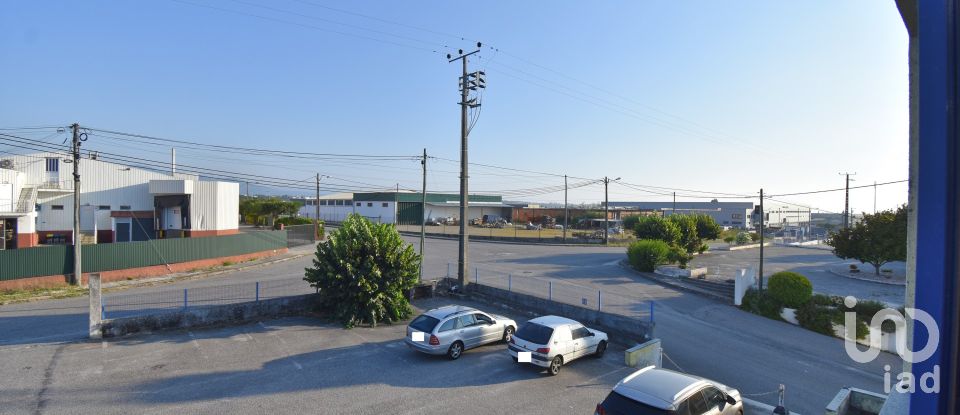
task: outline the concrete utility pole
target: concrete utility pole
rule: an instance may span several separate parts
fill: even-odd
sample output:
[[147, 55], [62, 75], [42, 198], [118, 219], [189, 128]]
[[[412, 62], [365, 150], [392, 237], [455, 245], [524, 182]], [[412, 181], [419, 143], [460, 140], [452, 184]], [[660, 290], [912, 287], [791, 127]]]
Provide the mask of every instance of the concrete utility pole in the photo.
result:
[[477, 45], [478, 49], [465, 55], [462, 49], [458, 50], [459, 56], [454, 58], [447, 54], [448, 62], [452, 63], [457, 60], [462, 60], [462, 74], [460, 81], [461, 100], [459, 104], [461, 108], [461, 161], [460, 184], [460, 216], [458, 256], [458, 283], [461, 288], [465, 287], [468, 281], [467, 275], [468, 269], [468, 242], [469, 238], [467, 225], [469, 208], [468, 185], [468, 136], [469, 132], [468, 121], [468, 109], [479, 107], [480, 103], [475, 99], [469, 99], [470, 91], [485, 87], [485, 74], [481, 71], [467, 73], [468, 56], [478, 53], [482, 45], [479, 41]]
[[74, 259], [73, 270], [73, 274], [71, 278], [71, 284], [78, 285], [82, 285], [82, 262], [81, 255], [82, 240], [80, 232], [80, 190], [81, 192], [79, 167], [81, 142], [86, 141], [87, 137], [85, 133], [80, 133], [78, 123], [71, 124], [72, 132], [72, 153], [73, 175], [74, 192], [73, 203], [73, 215], [74, 219], [73, 230]]
[[877, 207], [876, 209], [877, 203], [876, 205], [877, 193], [877, 183], [875, 180], [873, 186], [874, 193], [874, 197], [873, 202], [874, 203], [873, 212], [875, 215], [877, 212]]
[[764, 226], [765, 222], [764, 217], [764, 212], [763, 201], [764, 199], [762, 187], [760, 190], [760, 201], [759, 210], [760, 208], [758, 231], [760, 245], [759, 278], [759, 291], [763, 292], [763, 274], [764, 252]]
[[566, 242], [566, 238], [568, 225], [568, 182], [567, 175], [564, 175], [564, 216], [563, 241]]
[[423, 268], [425, 235], [426, 209], [426, 203], [427, 169], [427, 153], [424, 147], [421, 163], [422, 163], [422, 184], [421, 207], [421, 216], [420, 251], [420, 260], [419, 281], [422, 282]]
[[850, 176], [852, 175], [856, 175], [856, 173], [838, 173], [841, 175], [845, 175], [846, 178], [845, 183], [845, 207], [843, 215], [843, 225], [844, 229], [849, 228], [850, 222], [849, 192]]
[[675, 214], [676, 212], [676, 192], [673, 192], [673, 199], [671, 215]]
[[319, 206], [320, 188], [320, 175], [318, 172], [316, 176], [315, 208], [314, 231], [314, 235], [313, 239], [315, 243], [319, 237], [319, 220], [320, 210]]
[[[608, 186], [611, 180], [605, 176], [603, 180], [605, 188], [604, 219], [604, 244], [608, 244], [609, 222], [609, 205], [608, 190]], [[620, 180], [620, 177], [612, 180], [615, 181]]]
[[176, 152], [175, 147], [171, 147], [171, 175], [174, 175], [176, 172]]

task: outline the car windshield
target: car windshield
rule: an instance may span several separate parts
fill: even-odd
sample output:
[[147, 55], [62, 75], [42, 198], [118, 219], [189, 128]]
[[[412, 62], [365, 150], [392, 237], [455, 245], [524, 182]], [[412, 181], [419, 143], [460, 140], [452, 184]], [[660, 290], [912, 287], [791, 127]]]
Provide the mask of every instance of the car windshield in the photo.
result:
[[516, 337], [537, 344], [547, 344], [552, 336], [553, 330], [552, 328], [537, 324], [527, 322], [516, 333]]
[[667, 410], [656, 408], [628, 398], [612, 390], [601, 405], [604, 409], [606, 414], [617, 415], [664, 415], [669, 413]]
[[433, 330], [439, 322], [439, 320], [433, 317], [426, 315], [420, 315], [409, 324], [410, 327], [419, 331], [429, 333], [433, 331]]

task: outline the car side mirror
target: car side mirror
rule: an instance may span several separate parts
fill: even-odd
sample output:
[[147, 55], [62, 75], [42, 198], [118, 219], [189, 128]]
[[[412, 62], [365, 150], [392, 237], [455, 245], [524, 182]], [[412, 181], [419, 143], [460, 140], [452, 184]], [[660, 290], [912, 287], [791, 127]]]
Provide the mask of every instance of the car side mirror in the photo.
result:
[[735, 405], [736, 403], [736, 399], [729, 395], [725, 395], [725, 402], [731, 405]]

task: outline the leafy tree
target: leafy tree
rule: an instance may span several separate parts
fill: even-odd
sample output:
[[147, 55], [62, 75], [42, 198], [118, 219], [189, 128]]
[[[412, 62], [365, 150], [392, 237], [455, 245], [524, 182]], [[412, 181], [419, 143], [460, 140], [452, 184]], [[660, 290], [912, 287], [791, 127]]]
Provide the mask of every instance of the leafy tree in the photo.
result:
[[680, 229], [671, 221], [659, 216], [646, 216], [639, 219], [634, 229], [634, 231], [638, 240], [646, 239], [663, 241], [669, 245], [675, 245], [679, 240], [681, 236]]
[[627, 216], [622, 220], [623, 228], [626, 229], [634, 229], [639, 222], [642, 216], [638, 215], [630, 215], [632, 216]]
[[864, 213], [861, 221], [850, 227], [831, 234], [827, 244], [833, 247], [834, 255], [844, 259], [855, 259], [863, 263], [868, 263], [874, 266], [876, 275], [880, 275], [880, 268], [885, 264], [892, 261], [906, 261], [906, 255], [907, 213], [904, 205], [895, 210], [889, 210], [871, 214]]
[[668, 262], [668, 258], [671, 248], [667, 243], [661, 240], [654, 240], [646, 239], [636, 241], [630, 244], [627, 249], [628, 260], [632, 267], [640, 271], [647, 272], [653, 272], [657, 266]]
[[678, 246], [672, 246], [669, 251], [667, 256], [667, 260], [672, 263], [677, 263], [680, 269], [686, 269], [687, 264], [692, 257], [685, 249]]
[[330, 234], [326, 241], [318, 245], [312, 267], [305, 270], [305, 280], [317, 290], [319, 308], [331, 314], [348, 328], [360, 324], [376, 325], [380, 321], [395, 322], [408, 317], [412, 311], [406, 295], [417, 283], [420, 259], [411, 245], [404, 242], [395, 228], [389, 224], [375, 224], [360, 215], [352, 214], [345, 220], [340, 228]]
[[241, 216], [247, 221], [253, 221], [254, 223], [272, 225], [278, 216], [285, 215], [293, 215], [300, 209], [297, 203], [277, 198], [249, 198], [243, 197], [240, 201], [239, 208]]
[[693, 215], [696, 223], [697, 236], [702, 240], [714, 240], [719, 238], [722, 231], [722, 229], [711, 216], [704, 214]]
[[697, 223], [693, 216], [686, 215], [672, 215], [667, 218], [671, 222], [680, 230], [680, 238], [676, 241], [676, 245], [682, 248], [688, 253], [696, 252], [702, 243], [702, 242], [697, 233]]

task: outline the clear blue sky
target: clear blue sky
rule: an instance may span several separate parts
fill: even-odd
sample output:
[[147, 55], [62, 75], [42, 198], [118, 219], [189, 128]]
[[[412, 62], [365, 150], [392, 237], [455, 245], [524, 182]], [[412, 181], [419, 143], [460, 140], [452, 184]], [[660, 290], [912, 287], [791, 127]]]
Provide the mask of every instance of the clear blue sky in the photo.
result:
[[[479, 120], [471, 135], [471, 161], [589, 178], [620, 177], [628, 183], [749, 194], [762, 187], [771, 194], [842, 187], [841, 171], [858, 172], [856, 185], [907, 178], [907, 37], [893, 1], [723, 2], [706, 1], [538, 2], [332, 2], [320, 0], [183, 0], [149, 1], [32, 1], [6, 4], [0, 18], [0, 128], [78, 123], [95, 127], [214, 144], [332, 153], [417, 155], [425, 146], [430, 154], [451, 159], [459, 158], [458, 64], [449, 64], [442, 55], [480, 40], [490, 46], [470, 66], [486, 70], [488, 83]], [[180, 163], [299, 180], [318, 172], [381, 186], [419, 187], [419, 163], [413, 161], [364, 163], [253, 158], [178, 150]], [[563, 185], [562, 178], [475, 167], [471, 188], [481, 192]], [[87, 147], [166, 161], [164, 148], [93, 137]], [[430, 161], [430, 190], [457, 190], [457, 163]], [[836, 211], [843, 209], [842, 192], [783, 199]], [[883, 186], [878, 193], [879, 208], [890, 208], [906, 201], [906, 184]], [[667, 198], [611, 185], [611, 200], [663, 200]], [[851, 205], [857, 210], [873, 210], [872, 189], [853, 191]], [[571, 190], [572, 201], [600, 201], [602, 185]], [[563, 192], [510, 199], [562, 201]], [[63, 136], [23, 135], [59, 143]]]

